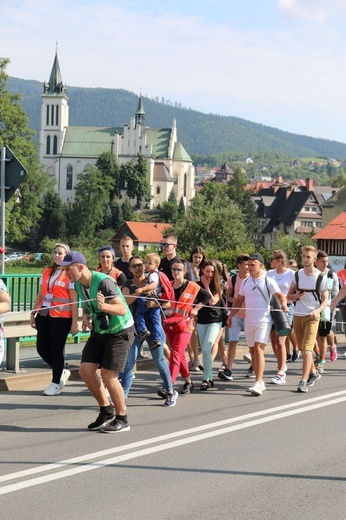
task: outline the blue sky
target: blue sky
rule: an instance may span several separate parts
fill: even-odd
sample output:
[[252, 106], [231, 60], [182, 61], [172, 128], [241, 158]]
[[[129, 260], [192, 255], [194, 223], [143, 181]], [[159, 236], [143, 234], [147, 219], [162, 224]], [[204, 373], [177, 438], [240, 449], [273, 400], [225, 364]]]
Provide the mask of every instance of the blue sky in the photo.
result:
[[54, 3], [43, 0], [20, 1], [0, 0], [1, 23], [0, 40], [0, 55], [11, 59], [7, 74], [15, 77], [45, 81], [49, 76], [58, 39], [58, 53], [63, 79], [67, 86], [121, 88], [152, 97], [158, 96], [203, 112], [235, 116], [292, 132], [346, 142], [346, 70], [344, 59], [346, 48], [346, 0], [338, 0], [156, 0], [60, 0]]

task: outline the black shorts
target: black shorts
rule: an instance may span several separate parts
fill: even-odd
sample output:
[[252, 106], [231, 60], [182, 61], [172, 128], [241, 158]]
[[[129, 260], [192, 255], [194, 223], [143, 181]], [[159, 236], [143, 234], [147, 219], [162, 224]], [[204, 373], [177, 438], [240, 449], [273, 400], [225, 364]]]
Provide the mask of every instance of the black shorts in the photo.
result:
[[134, 340], [134, 327], [132, 326], [114, 334], [100, 334], [96, 332], [92, 332], [82, 352], [81, 363], [96, 363], [101, 367], [119, 373], [123, 371], [127, 360], [129, 350]]
[[318, 336], [323, 337], [328, 337], [326, 336], [330, 333], [332, 326], [332, 322], [328, 321], [320, 321], [318, 331]]

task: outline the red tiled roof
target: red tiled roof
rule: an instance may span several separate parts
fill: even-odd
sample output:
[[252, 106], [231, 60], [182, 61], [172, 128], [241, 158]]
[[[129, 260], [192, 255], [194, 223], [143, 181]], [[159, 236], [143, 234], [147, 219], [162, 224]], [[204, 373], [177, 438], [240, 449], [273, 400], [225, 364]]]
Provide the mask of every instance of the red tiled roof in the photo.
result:
[[[136, 240], [140, 242], [160, 243], [164, 234], [173, 226], [168, 223], [142, 222], [126, 221], [121, 229], [123, 230], [125, 226], [126, 226]], [[115, 235], [112, 240], [116, 239]], [[120, 233], [118, 231], [117, 235]]]
[[316, 239], [329, 239], [346, 240], [346, 213], [345, 211], [341, 213], [334, 219], [324, 228], [316, 234], [313, 238]]

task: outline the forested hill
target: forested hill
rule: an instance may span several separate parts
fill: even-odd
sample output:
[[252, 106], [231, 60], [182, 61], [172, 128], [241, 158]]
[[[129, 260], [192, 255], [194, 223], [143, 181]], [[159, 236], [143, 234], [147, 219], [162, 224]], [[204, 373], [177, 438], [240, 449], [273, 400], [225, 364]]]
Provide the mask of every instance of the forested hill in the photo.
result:
[[[279, 152], [287, 156], [304, 157], [326, 156], [330, 158], [346, 158], [346, 144], [294, 134], [235, 117], [207, 114], [190, 109], [183, 108], [177, 103], [173, 105], [143, 97], [144, 109], [146, 113], [146, 123], [150, 128], [171, 127], [173, 117], [177, 120], [178, 138], [190, 154], [208, 155], [220, 153], [241, 151], [249, 155], [257, 151]], [[121, 126], [129, 123], [129, 119], [134, 115], [138, 105], [138, 96], [131, 92], [121, 89], [67, 87], [67, 94], [69, 98], [69, 124], [77, 126]], [[40, 125], [40, 117], [41, 95], [43, 91], [43, 83], [37, 81], [8, 78], [8, 90], [12, 93], [19, 93], [22, 97], [22, 105], [28, 115], [31, 127], [38, 132]]]

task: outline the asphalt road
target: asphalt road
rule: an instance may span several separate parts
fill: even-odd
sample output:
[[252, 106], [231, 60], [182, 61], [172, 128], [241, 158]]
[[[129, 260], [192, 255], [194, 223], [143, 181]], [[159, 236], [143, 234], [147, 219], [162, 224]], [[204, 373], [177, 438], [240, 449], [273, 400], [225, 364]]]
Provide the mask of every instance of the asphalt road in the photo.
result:
[[[228, 518], [238, 520], [259, 519], [346, 520], [346, 390], [345, 386], [346, 358], [340, 358], [335, 363], [327, 362], [326, 374], [305, 394], [297, 394], [296, 389], [300, 377], [301, 361], [289, 365], [286, 386], [269, 385], [261, 397], [254, 397], [246, 391], [250, 382], [244, 377], [247, 365], [241, 362], [236, 365], [234, 382], [225, 382], [215, 379], [215, 388], [202, 393], [197, 390], [192, 395], [180, 396], [174, 408], [165, 408], [155, 392], [160, 382], [155, 371], [137, 374], [128, 403], [128, 415], [132, 430], [110, 435], [86, 431], [86, 425], [97, 417], [97, 408], [82, 382], [71, 381], [60, 396], [47, 397], [36, 391], [5, 392], [0, 394], [0, 429], [1, 433], [0, 482], [1, 517], [7, 520], [78, 519], [112, 518], [116, 519], [161, 520]], [[269, 354], [267, 365], [267, 382], [275, 373], [275, 361]], [[200, 383], [203, 375], [197, 374], [195, 382]]]

